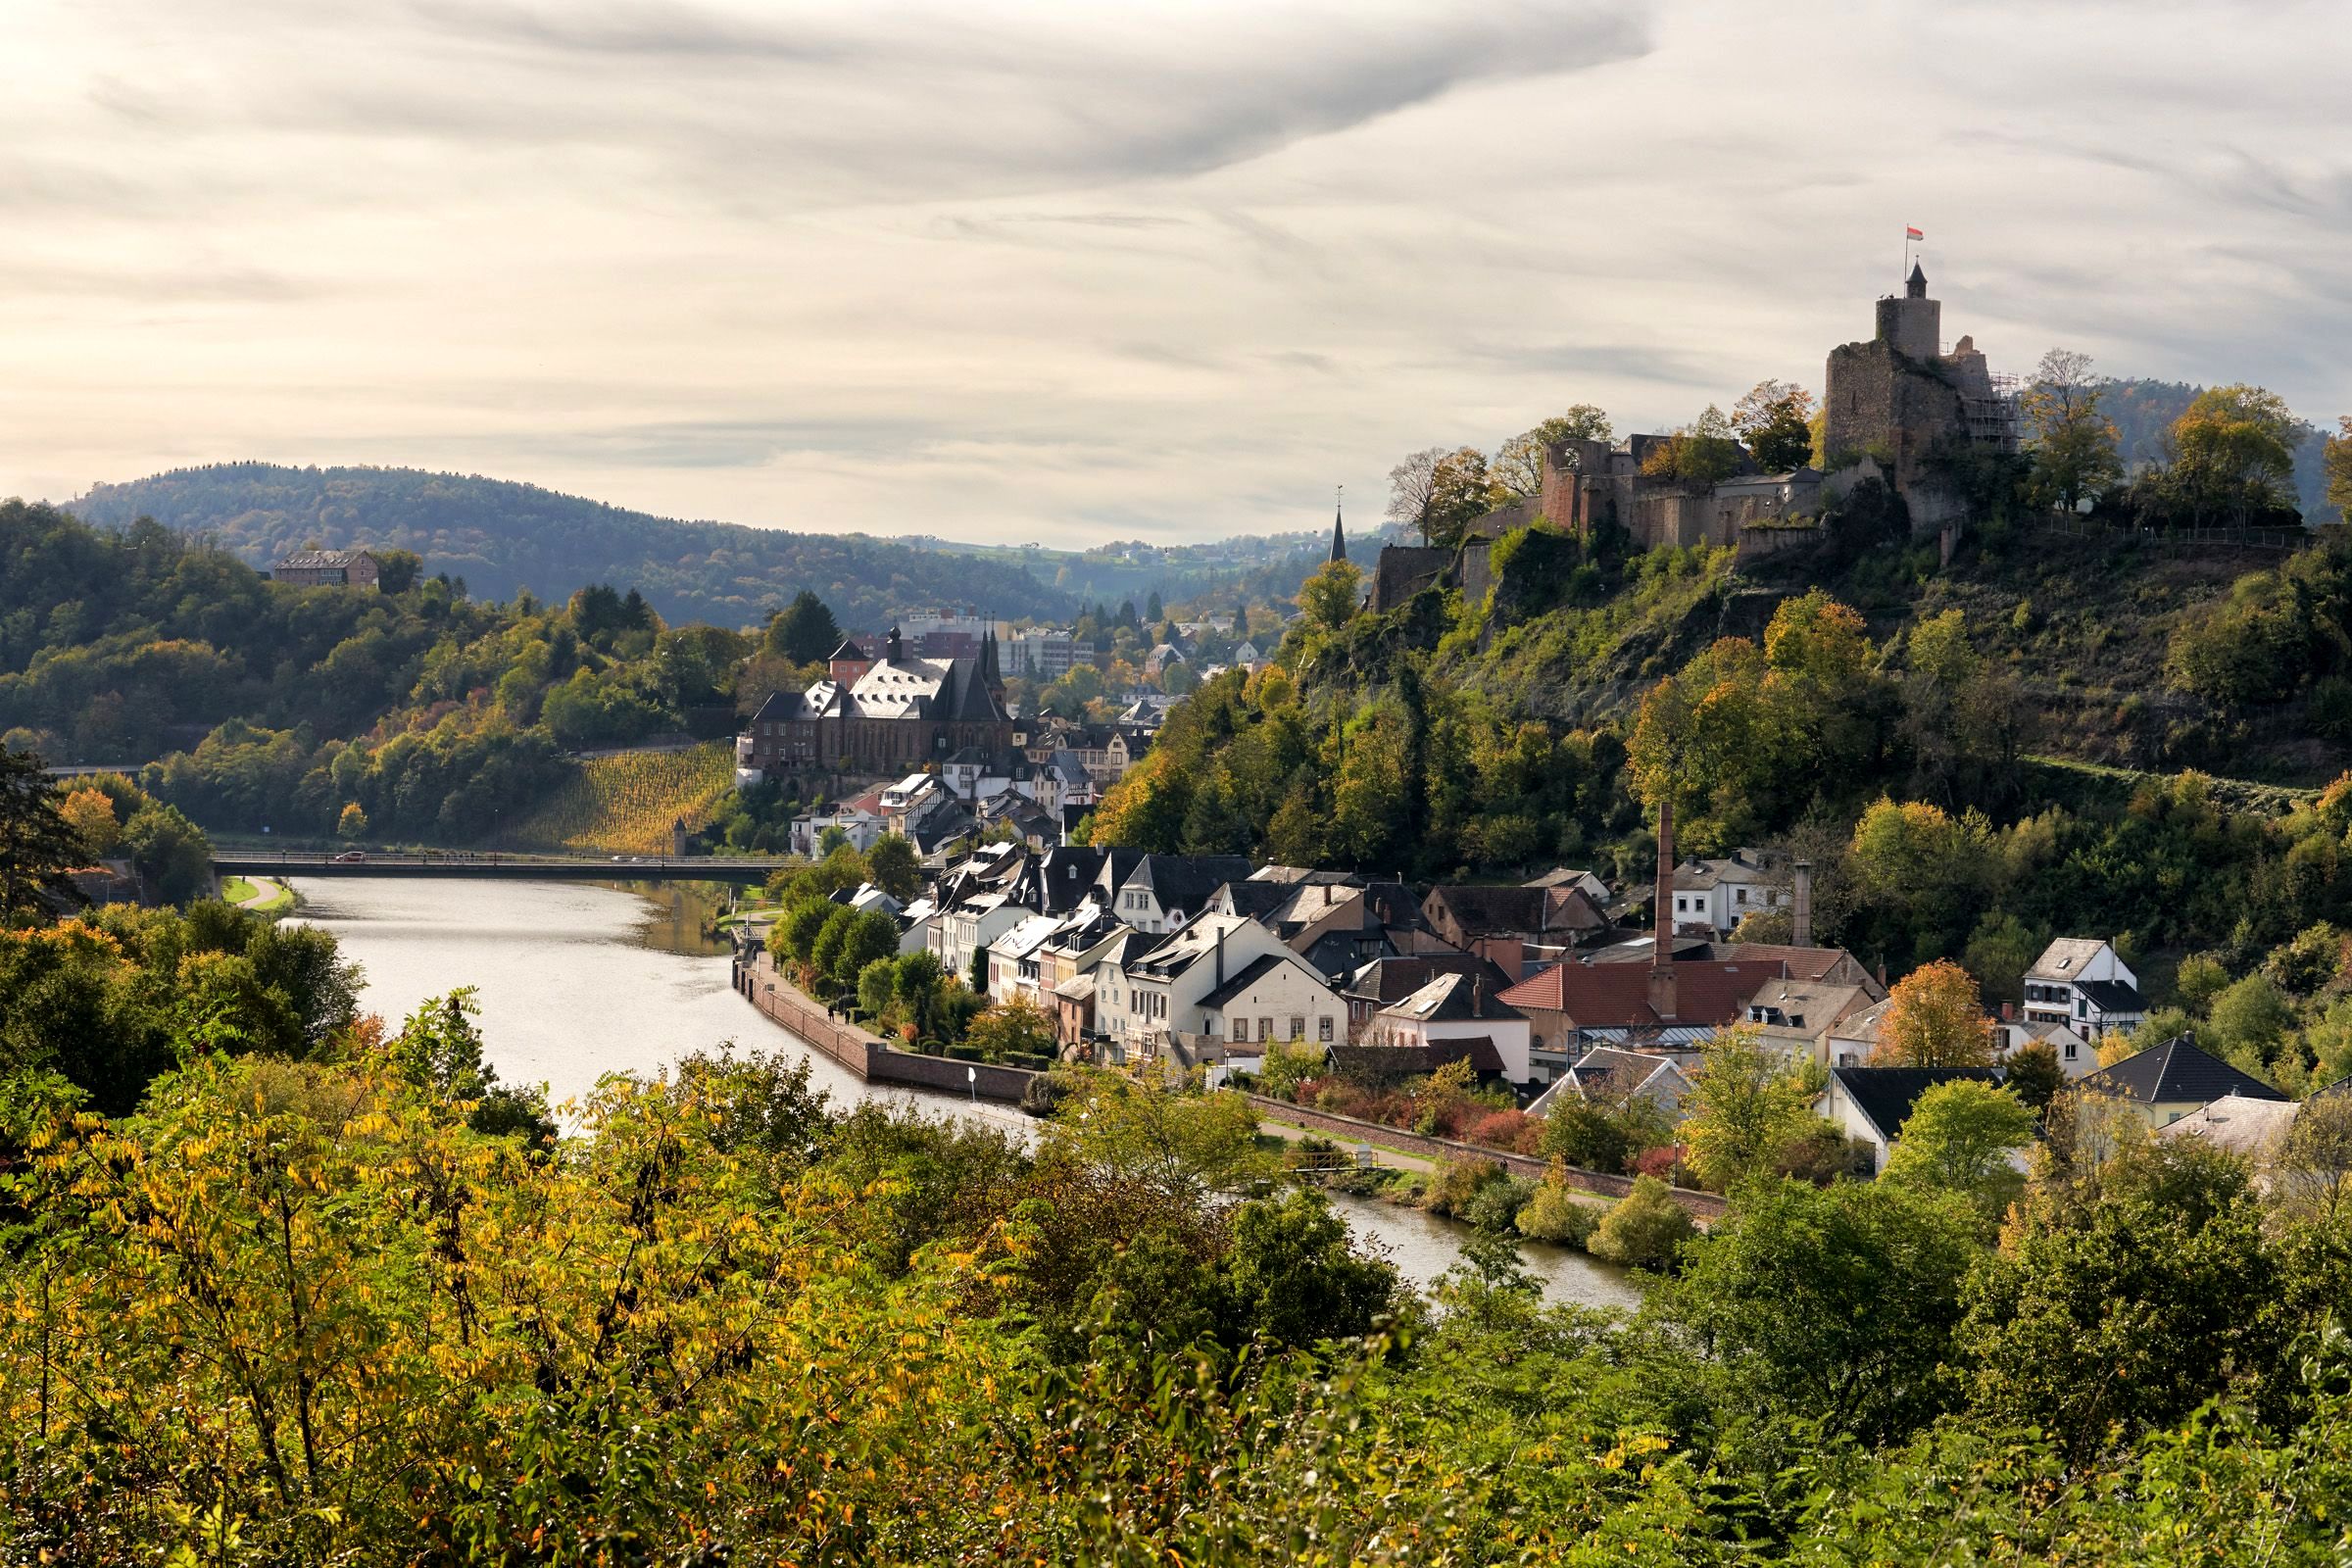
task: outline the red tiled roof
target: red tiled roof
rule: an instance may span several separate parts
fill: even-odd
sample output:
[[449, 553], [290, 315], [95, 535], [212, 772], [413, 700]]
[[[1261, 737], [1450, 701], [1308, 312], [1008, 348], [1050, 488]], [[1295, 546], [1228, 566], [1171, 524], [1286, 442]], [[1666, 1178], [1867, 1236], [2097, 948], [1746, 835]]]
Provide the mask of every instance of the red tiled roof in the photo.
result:
[[1742, 1015], [1746, 999], [1768, 978], [1789, 978], [1782, 962], [1747, 959], [1740, 961], [1687, 961], [1674, 963], [1678, 1009], [1673, 1020], [1661, 1019], [1649, 1006], [1650, 965], [1630, 963], [1563, 963], [1523, 981], [1501, 994], [1500, 1001], [1519, 1009], [1560, 1012], [1579, 1028], [1648, 1027], [1668, 1023], [1714, 1025], [1734, 1022]]

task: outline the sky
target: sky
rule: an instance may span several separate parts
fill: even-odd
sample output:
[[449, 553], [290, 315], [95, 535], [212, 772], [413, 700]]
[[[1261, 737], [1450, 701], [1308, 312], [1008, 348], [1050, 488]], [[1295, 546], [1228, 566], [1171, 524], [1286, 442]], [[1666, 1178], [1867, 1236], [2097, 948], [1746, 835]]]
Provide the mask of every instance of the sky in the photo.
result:
[[1326, 525], [1336, 484], [1368, 526], [1408, 450], [1498, 441], [1579, 401], [1605, 407], [1621, 434], [1676, 424], [1770, 376], [1819, 389], [1828, 349], [1871, 333], [1871, 299], [1896, 286], [1905, 225], [1916, 225], [1947, 339], [1970, 333], [1999, 370], [2025, 372], [2053, 344], [2089, 352], [2110, 374], [2264, 383], [2328, 424], [2352, 406], [2341, 368], [2352, 326], [2352, 143], [2340, 131], [2352, 38], [2335, 5], [2265, 3], [788, 3], [784, 0], [11, 0], [0, 80], [0, 493], [59, 500], [168, 467], [234, 459], [414, 466], [521, 479], [660, 514], [783, 527], [1075, 545], [1136, 537], [1166, 543]]

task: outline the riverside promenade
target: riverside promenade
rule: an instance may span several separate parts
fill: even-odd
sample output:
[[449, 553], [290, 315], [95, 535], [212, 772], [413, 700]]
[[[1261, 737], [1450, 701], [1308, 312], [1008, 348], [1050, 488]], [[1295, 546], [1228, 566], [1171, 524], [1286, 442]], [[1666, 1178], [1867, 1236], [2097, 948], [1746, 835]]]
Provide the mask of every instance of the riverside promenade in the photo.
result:
[[796, 1038], [866, 1082], [925, 1089], [998, 1102], [1017, 1104], [1035, 1073], [1023, 1068], [930, 1055], [900, 1050], [854, 1023], [830, 1013], [776, 970], [772, 957], [762, 949], [733, 959], [733, 988], [767, 1017]]

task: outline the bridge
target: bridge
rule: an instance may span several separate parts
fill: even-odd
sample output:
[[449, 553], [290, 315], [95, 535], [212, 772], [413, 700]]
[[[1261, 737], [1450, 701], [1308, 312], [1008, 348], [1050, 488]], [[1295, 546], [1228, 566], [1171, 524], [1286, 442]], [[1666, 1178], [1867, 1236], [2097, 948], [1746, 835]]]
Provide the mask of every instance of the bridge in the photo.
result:
[[273, 852], [217, 852], [213, 864], [220, 875], [292, 877], [425, 876], [473, 880], [719, 882], [746, 886], [763, 883], [771, 872], [792, 862], [777, 858], [734, 858], [692, 857], [554, 857], [486, 852], [425, 852], [410, 854]]

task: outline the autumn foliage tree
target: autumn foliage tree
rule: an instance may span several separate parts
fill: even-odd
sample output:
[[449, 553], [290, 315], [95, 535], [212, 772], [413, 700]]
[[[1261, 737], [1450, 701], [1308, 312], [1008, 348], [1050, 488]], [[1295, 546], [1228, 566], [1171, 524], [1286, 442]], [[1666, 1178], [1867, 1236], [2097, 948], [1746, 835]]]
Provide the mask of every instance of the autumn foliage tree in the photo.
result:
[[1994, 1059], [1992, 1027], [1982, 1008], [1977, 982], [1958, 963], [1938, 959], [1912, 972], [1892, 987], [1872, 1058], [1873, 1064], [1923, 1067], [1988, 1067]]
[[1810, 460], [1813, 445], [1810, 424], [1814, 409], [1813, 395], [1799, 386], [1770, 378], [1759, 383], [1736, 403], [1731, 417], [1732, 426], [1761, 468], [1770, 473], [1781, 473], [1805, 466]]

